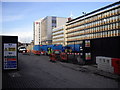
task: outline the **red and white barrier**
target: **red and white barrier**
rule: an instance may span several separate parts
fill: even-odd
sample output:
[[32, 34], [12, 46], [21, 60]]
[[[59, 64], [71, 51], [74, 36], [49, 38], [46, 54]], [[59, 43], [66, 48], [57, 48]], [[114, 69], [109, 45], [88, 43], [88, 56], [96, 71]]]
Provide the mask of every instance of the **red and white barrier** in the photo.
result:
[[66, 53], [69, 55], [80, 55], [80, 53]]
[[101, 56], [97, 56], [96, 59], [97, 68], [101, 70], [113, 73], [120, 74], [120, 59], [108, 57]]
[[112, 65], [114, 68], [114, 73], [119, 74], [120, 76], [120, 59], [118, 58], [112, 58]]

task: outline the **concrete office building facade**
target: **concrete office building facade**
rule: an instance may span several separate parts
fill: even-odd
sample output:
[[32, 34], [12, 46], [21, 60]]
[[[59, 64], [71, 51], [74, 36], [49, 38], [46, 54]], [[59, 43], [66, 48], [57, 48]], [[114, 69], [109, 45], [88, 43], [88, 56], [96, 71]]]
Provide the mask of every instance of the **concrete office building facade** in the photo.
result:
[[37, 45], [41, 44], [41, 24], [42, 18], [40, 19], [35, 21], [33, 25], [33, 36], [34, 44]]
[[[46, 17], [41, 19], [39, 25], [39, 27], [35, 27], [34, 28], [34, 32], [35, 30], [35, 28], [38, 28], [38, 30], [36, 30], [38, 32], [35, 32], [34, 36], [36, 35], [36, 37], [39, 37], [33, 41], [38, 43], [35, 43], [35, 45], [41, 45], [39, 44], [46, 45], [52, 44], [52, 29], [56, 27], [58, 27], [65, 24], [67, 22], [67, 18], [62, 17], [48, 16]], [[37, 36], [38, 34], [39, 36], [40, 37]]]
[[66, 34], [65, 25], [62, 25], [62, 26], [54, 28], [52, 32], [52, 44], [58, 44], [65, 45], [65, 34], [66, 36], [65, 32]]
[[83, 41], [81, 40], [89, 39], [102, 38], [109, 37], [120, 36], [120, 2], [116, 2], [112, 4], [101, 8], [97, 10], [91, 12], [84, 15], [71, 20], [67, 22], [66, 27], [66, 41], [67, 45], [72, 44], [79, 44]]

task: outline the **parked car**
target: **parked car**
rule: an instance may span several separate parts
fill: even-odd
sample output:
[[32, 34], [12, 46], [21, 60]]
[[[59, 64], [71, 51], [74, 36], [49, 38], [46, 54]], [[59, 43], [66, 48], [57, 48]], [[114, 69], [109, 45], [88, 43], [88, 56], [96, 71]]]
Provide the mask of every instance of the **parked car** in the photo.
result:
[[27, 51], [26, 47], [22, 46], [23, 47], [19, 47], [18, 50], [19, 53], [27, 53]]

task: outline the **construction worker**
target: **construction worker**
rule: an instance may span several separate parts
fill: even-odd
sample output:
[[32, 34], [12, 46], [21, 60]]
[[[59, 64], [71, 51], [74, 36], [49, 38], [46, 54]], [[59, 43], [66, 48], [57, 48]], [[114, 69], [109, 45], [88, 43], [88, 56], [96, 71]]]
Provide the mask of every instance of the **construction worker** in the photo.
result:
[[49, 56], [52, 52], [52, 48], [48, 48], [48, 54]]
[[69, 50], [65, 49], [65, 53], [69, 52], [67, 51]]
[[72, 49], [69, 49], [70, 54], [72, 51]]

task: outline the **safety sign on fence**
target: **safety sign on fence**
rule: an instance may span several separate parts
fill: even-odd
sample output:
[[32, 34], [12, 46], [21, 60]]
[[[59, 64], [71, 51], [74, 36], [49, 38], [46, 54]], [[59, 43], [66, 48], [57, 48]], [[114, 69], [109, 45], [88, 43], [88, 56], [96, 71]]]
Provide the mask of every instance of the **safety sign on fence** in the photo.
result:
[[15, 43], [4, 43], [4, 60], [3, 58], [4, 62], [4, 70], [11, 69], [17, 69], [17, 44]]
[[86, 40], [85, 43], [85, 47], [90, 47], [90, 40]]

